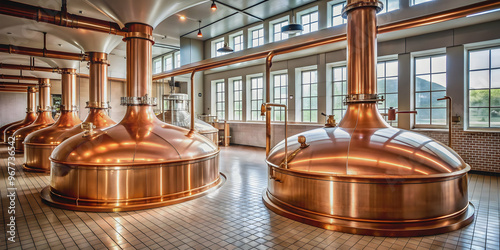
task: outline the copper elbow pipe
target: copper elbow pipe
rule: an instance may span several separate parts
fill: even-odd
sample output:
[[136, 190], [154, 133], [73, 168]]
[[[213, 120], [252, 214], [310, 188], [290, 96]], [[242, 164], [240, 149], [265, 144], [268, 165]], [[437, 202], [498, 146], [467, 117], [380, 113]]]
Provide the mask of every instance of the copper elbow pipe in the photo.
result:
[[[261, 116], [262, 116], [266, 115], [266, 157], [268, 156], [270, 149], [270, 139], [272, 134], [271, 133], [271, 121], [270, 117], [271, 107], [283, 107], [285, 111], [285, 161], [284, 159], [285, 168], [288, 168], [288, 158], [287, 153], [288, 153], [287, 132], [287, 128], [288, 124], [287, 119], [287, 106], [283, 104], [267, 103], [263, 103], [261, 106]], [[267, 140], [269, 137], [269, 145], [267, 144]], [[267, 129], [268, 127], [269, 129], [268, 131]]]
[[448, 109], [448, 127], [449, 125], [448, 132], [448, 145], [451, 149], [452, 145], [452, 98], [449, 96], [445, 96], [436, 100], [445, 100], [447, 101]]
[[[270, 88], [271, 90], [270, 83], [270, 72], [272, 65], [272, 60], [275, 54], [274, 51], [270, 51], [267, 56], [266, 59], [265, 83], [264, 83], [266, 87], [266, 103], [270, 103]], [[271, 148], [271, 112], [270, 108], [266, 110], [265, 114], [266, 118], [266, 157], [268, 156]], [[285, 110], [285, 121], [286, 119], [286, 115], [287, 115]], [[286, 125], [286, 120], [285, 122], [285, 127]], [[287, 138], [286, 135], [285, 138]]]
[[105, 33], [116, 35], [124, 35], [125, 32], [121, 30], [118, 24], [97, 19], [67, 13], [66, 7], [61, 8], [61, 11], [40, 7], [11, 1], [0, 1], [0, 14], [33, 20], [71, 28], [76, 28], [90, 30]]

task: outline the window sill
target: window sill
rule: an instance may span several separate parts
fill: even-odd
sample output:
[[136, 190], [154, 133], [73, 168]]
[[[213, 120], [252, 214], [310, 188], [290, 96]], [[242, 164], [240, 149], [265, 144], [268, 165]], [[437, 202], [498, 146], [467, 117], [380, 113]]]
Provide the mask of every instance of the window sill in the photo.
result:
[[447, 134], [448, 130], [449, 129], [435, 128], [414, 128], [412, 129], [411, 130], [411, 131], [420, 132], [446, 132]]
[[500, 129], [483, 129], [473, 128], [471, 129], [466, 129], [465, 128], [464, 133], [500, 133]]

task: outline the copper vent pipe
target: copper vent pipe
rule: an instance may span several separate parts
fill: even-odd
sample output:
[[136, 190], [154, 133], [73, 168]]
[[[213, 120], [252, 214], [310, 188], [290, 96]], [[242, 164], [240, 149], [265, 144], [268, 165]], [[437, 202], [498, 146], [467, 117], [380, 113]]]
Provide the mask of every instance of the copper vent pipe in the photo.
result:
[[0, 44], [0, 52], [12, 54], [18, 54], [32, 56], [51, 58], [59, 59], [72, 60], [82, 61], [87, 60], [87, 56], [84, 54], [72, 53], [68, 52], [56, 51], [51, 50], [34, 48], [4, 44]]
[[50, 79], [46, 78], [39, 78], [39, 99], [38, 116], [36, 120], [30, 125], [24, 128], [18, 130], [14, 133], [15, 143], [15, 152], [24, 152], [24, 147], [23, 143], [26, 137], [31, 133], [38, 130], [49, 126], [55, 122], [52, 117], [51, 100], [51, 88]]
[[0, 14], [33, 20], [39, 22], [43, 22], [65, 27], [90, 30], [105, 33], [116, 35], [124, 35], [124, 32], [120, 29], [119, 25], [115, 23], [73, 14], [67, 13], [64, 3], [60, 11], [11, 1], [0, 1]]
[[44, 67], [34, 66], [20, 65], [10, 64], [0, 63], [0, 69], [5, 69], [22, 70], [35, 71], [50, 72], [55, 73], [59, 72], [60, 69], [58, 68]]
[[36, 108], [36, 95], [37, 89], [34, 87], [28, 87], [27, 90], [27, 102], [26, 117], [20, 123], [13, 125], [10, 126], [3, 131], [0, 132], [2, 132], [3, 142], [7, 143], [8, 142], [8, 138], [12, 136], [16, 131], [20, 129], [30, 125], [31, 124], [35, 121], [37, 117]]
[[76, 69], [65, 68], [61, 70], [62, 99], [60, 108], [61, 113], [57, 121], [52, 125], [29, 134], [24, 141], [24, 157], [25, 163], [23, 166], [25, 171], [42, 172], [50, 172], [50, 163], [49, 158], [54, 148], [62, 142], [61, 135], [65, 132], [81, 122], [78, 116], [76, 101]]

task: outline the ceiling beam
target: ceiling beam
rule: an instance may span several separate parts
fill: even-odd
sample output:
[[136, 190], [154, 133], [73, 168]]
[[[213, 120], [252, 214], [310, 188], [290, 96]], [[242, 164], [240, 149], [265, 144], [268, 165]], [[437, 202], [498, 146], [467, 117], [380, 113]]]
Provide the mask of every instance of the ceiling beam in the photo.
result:
[[249, 8], [247, 8], [243, 10], [237, 8], [225, 3], [215, 0], [213, 1], [229, 8], [239, 12], [240, 13], [244, 14], [257, 19], [261, 21], [264, 21], [264, 19], [256, 16], [245, 11], [245, 10]]

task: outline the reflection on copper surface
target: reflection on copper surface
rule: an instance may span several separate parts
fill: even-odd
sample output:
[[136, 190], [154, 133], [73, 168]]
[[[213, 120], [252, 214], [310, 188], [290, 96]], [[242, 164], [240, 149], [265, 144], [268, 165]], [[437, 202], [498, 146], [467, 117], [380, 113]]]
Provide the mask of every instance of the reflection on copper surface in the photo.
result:
[[[337, 127], [330, 126], [305, 132], [288, 138], [288, 147], [294, 157], [289, 160], [288, 169], [282, 167], [283, 157], [288, 153], [282, 141], [270, 151], [267, 161], [270, 168], [268, 187], [263, 196], [264, 202], [268, 208], [284, 216], [324, 228], [352, 233], [382, 236], [414, 236], [441, 233], [455, 230], [468, 224], [473, 220], [474, 207], [468, 202], [467, 173], [470, 168], [453, 150], [423, 135], [390, 127], [381, 116], [377, 107], [379, 98], [376, 94], [376, 12], [382, 4], [375, 0], [348, 0], [344, 13], [347, 17], [348, 71], [348, 90], [346, 114]], [[307, 138], [309, 146], [303, 149], [297, 139], [301, 136]], [[266, 119], [266, 123], [270, 125], [270, 119]]]

